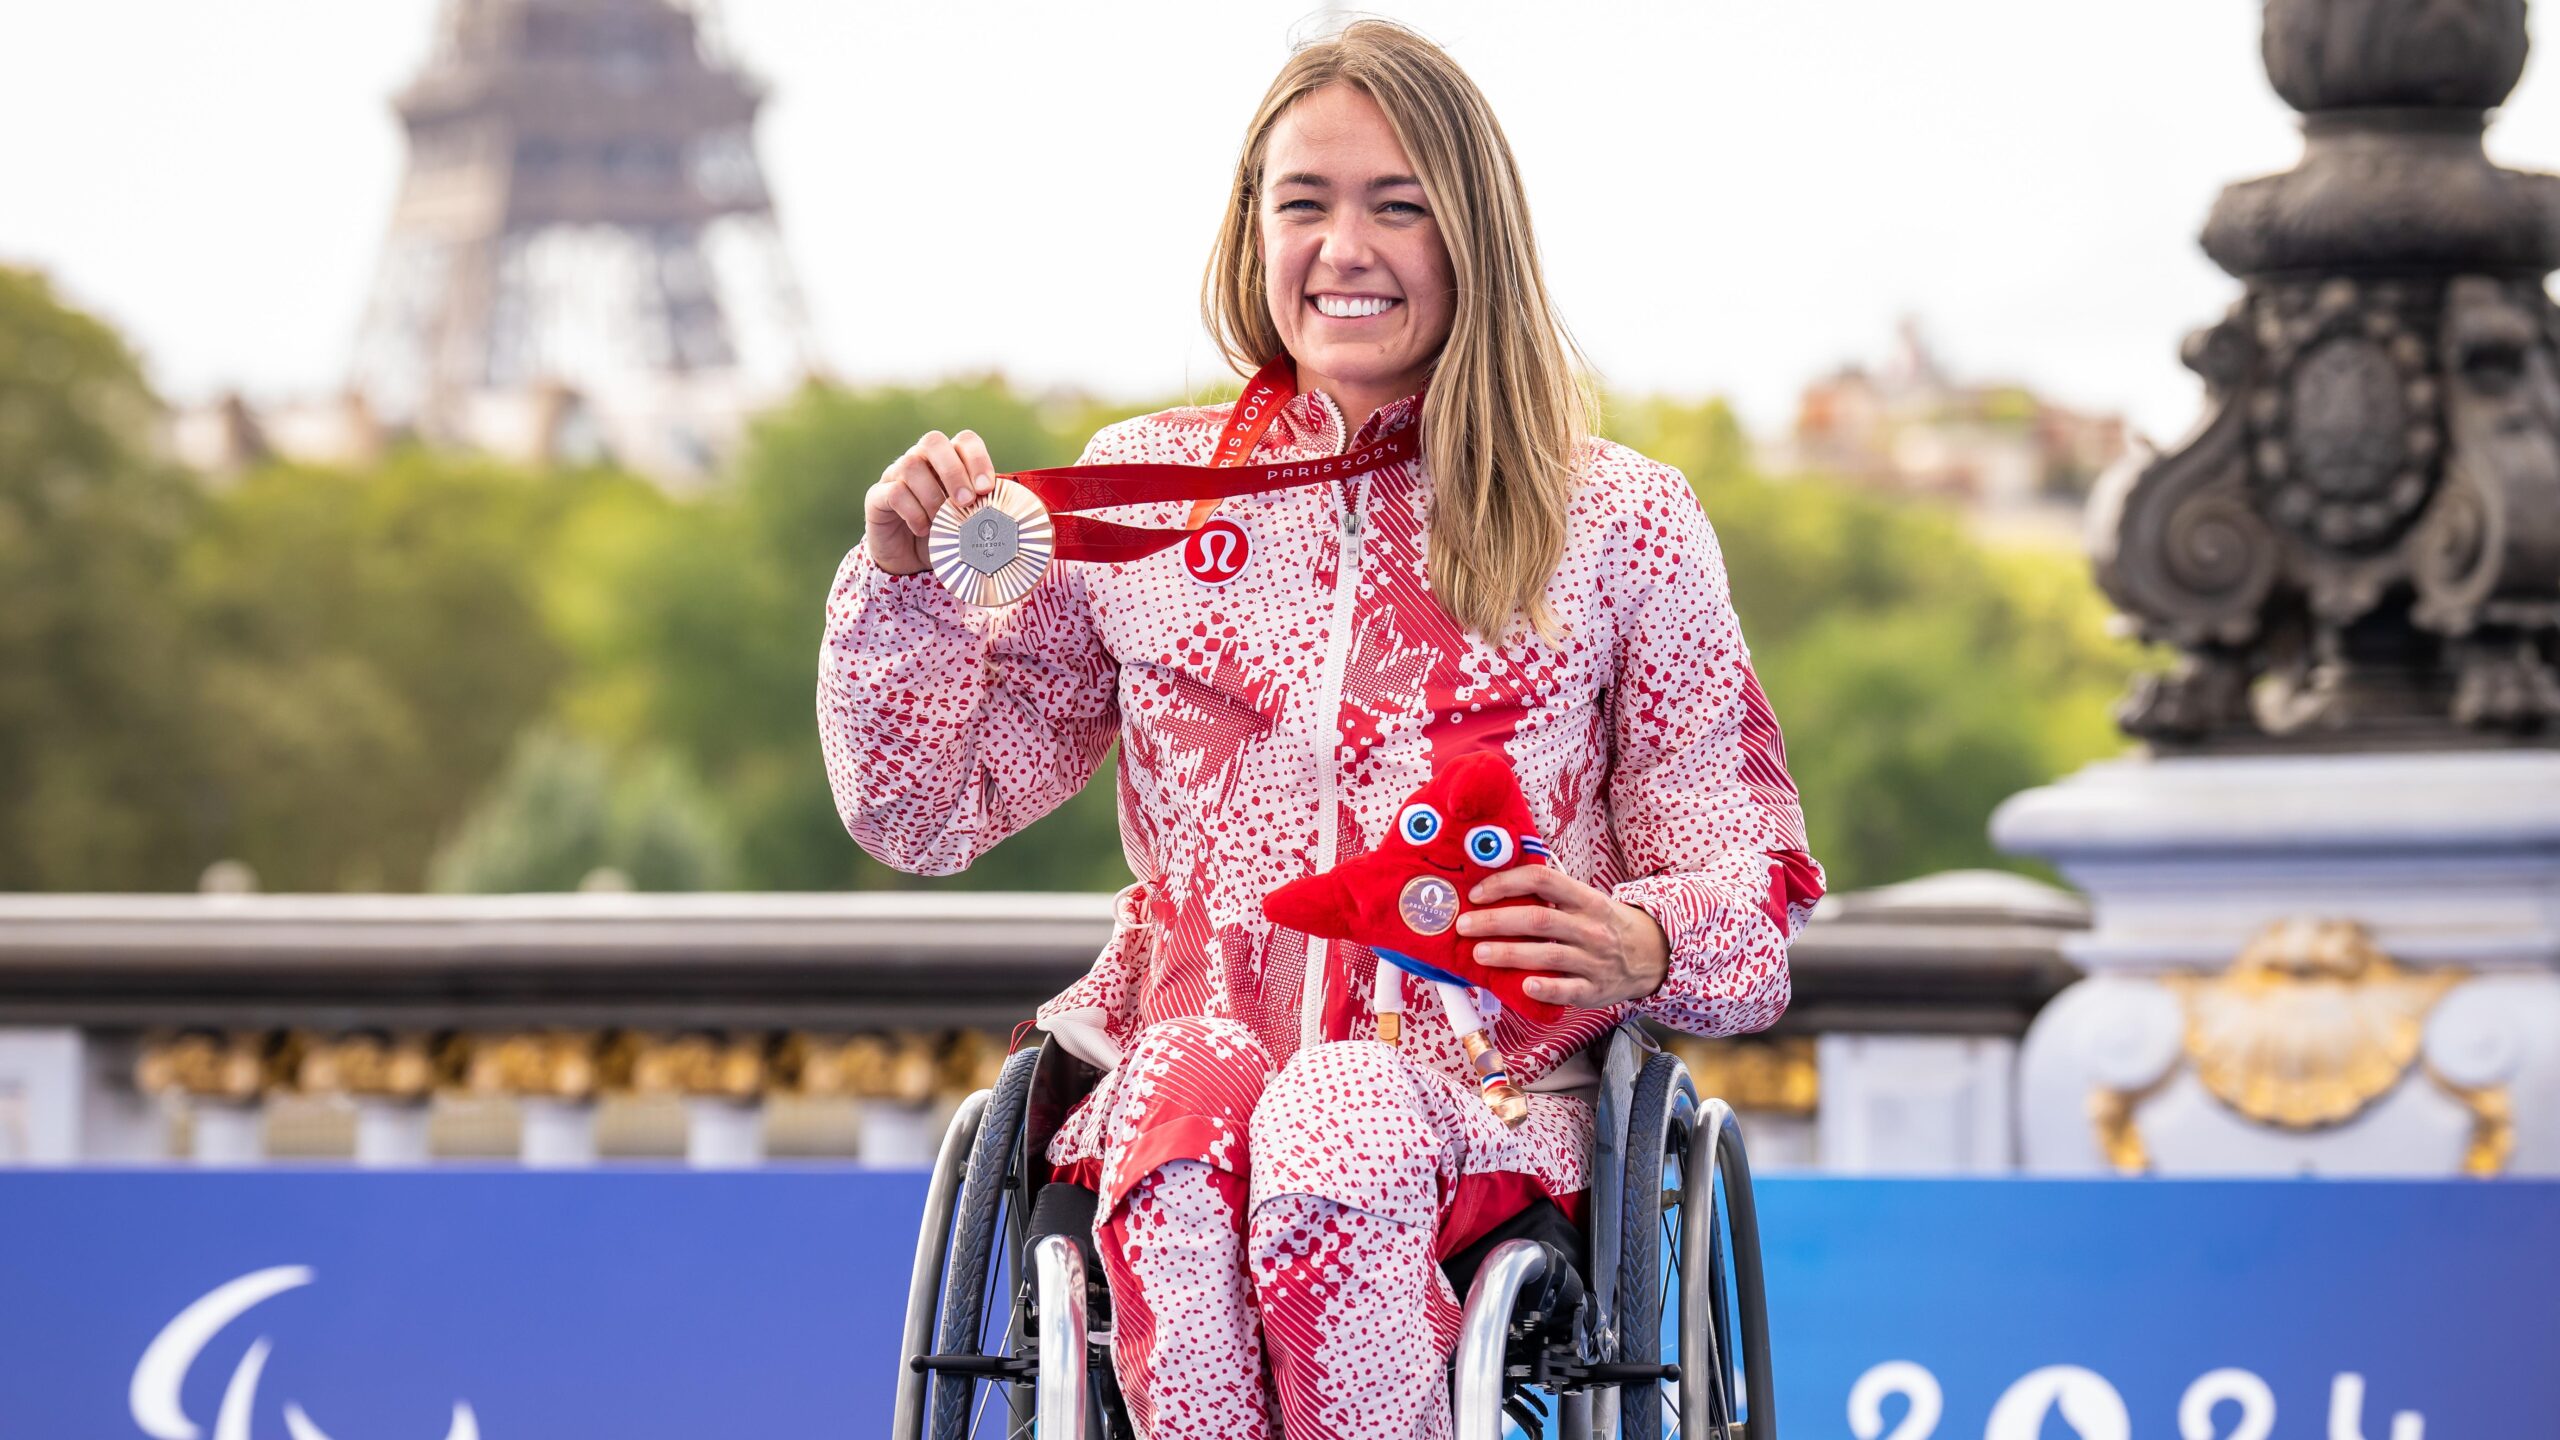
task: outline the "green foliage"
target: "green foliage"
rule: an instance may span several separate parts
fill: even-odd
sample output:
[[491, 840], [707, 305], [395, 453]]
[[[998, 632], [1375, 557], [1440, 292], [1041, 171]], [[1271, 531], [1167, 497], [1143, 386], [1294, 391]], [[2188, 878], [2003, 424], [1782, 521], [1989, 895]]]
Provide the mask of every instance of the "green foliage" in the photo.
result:
[[2041, 404], [2031, 392], [2020, 386], [2002, 386], [1985, 392], [1980, 399], [1982, 419], [1994, 425], [2020, 431], [2032, 424], [2041, 412]]
[[109, 329], [59, 302], [42, 276], [0, 267], [0, 889], [151, 888], [192, 881], [208, 800], [190, 781], [191, 741], [186, 638], [169, 590], [172, 561], [202, 507], [194, 486], [152, 456], [151, 437], [161, 417], [133, 356]]
[[282, 467], [250, 475], [217, 499], [183, 555], [179, 599], [198, 643], [198, 697], [207, 782], [221, 804], [212, 837], [217, 853], [242, 857], [272, 889], [417, 889], [434, 846], [503, 763], [519, 732], [544, 713], [566, 665], [536, 606], [536, 578], [557, 518], [584, 487], [615, 482], [581, 474], [535, 475], [448, 457], [407, 452], [365, 474]]
[[613, 760], [599, 745], [541, 726], [522, 736], [504, 773], [429, 867], [430, 888], [450, 892], [521, 892], [577, 889], [599, 870], [616, 871], [631, 888], [645, 891], [720, 889], [730, 885], [733, 868], [729, 844], [713, 804], [672, 755], [652, 753], [617, 774]]

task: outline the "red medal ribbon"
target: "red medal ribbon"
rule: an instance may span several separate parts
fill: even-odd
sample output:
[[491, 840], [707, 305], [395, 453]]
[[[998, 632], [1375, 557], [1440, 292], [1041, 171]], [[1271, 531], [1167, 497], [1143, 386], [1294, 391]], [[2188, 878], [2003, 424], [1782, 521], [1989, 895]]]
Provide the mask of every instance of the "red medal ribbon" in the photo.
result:
[[[1257, 371], [1239, 397], [1217, 445], [1214, 464], [1122, 463], [1058, 467], [1010, 473], [1007, 478], [1031, 491], [1051, 514], [1057, 558], [1080, 561], [1130, 561], [1175, 545], [1203, 526], [1224, 499], [1349, 477], [1408, 461], [1419, 455], [1419, 424], [1345, 454], [1273, 465], [1246, 464], [1277, 413], [1296, 395], [1293, 365], [1284, 353]], [[1111, 506], [1185, 500], [1197, 502], [1184, 527], [1171, 529], [1129, 526], [1084, 517], [1071, 512]]]

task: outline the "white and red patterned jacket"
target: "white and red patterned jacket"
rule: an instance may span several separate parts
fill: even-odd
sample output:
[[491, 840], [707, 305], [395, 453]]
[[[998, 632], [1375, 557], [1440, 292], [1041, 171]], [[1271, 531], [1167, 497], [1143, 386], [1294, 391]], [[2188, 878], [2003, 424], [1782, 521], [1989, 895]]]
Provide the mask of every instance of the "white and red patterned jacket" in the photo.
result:
[[[1506, 750], [1557, 866], [1654, 916], [1670, 940], [1668, 980], [1647, 1000], [1535, 1027], [1504, 1012], [1494, 1035], [1523, 1081], [1549, 1075], [1634, 1008], [1678, 1029], [1716, 1036], [1766, 1028], [1789, 1002], [1787, 945], [1822, 892], [1776, 723], [1748, 662], [1715, 536], [1684, 477], [1621, 446], [1595, 440], [1548, 597], [1565, 639], [1488, 645], [1465, 635], [1428, 593], [1428, 461], [1224, 502], [1248, 542], [1242, 573], [1220, 585], [1195, 578], [1180, 546], [1131, 563], [1056, 564], [1024, 602], [1003, 611], [964, 608], [928, 573], [890, 577], [857, 544], [839, 569], [829, 601], [816, 704], [826, 763], [843, 823], [866, 852], [905, 872], [952, 874], [1080, 790], [1118, 739], [1120, 828], [1135, 883], [1119, 893], [1115, 934], [1088, 974], [1040, 1009], [1040, 1023], [1107, 1063], [1147, 1025], [1180, 1015], [1228, 1016], [1250, 1025], [1278, 1064], [1314, 1040], [1363, 1033], [1375, 959], [1362, 947], [1315, 940], [1264, 920], [1260, 902], [1276, 886], [1371, 848], [1437, 761], [1485, 744]], [[1264, 464], [1334, 454], [1416, 422], [1419, 396], [1385, 407], [1352, 438], [1331, 398], [1311, 390], [1286, 404], [1252, 458]], [[1105, 428], [1083, 461], [1207, 463], [1228, 415], [1223, 406], [1171, 410]], [[1468, 1073], [1438, 1004], [1410, 980], [1406, 1042]], [[1189, 506], [1167, 502], [1094, 512], [1125, 524], [1180, 527]]]

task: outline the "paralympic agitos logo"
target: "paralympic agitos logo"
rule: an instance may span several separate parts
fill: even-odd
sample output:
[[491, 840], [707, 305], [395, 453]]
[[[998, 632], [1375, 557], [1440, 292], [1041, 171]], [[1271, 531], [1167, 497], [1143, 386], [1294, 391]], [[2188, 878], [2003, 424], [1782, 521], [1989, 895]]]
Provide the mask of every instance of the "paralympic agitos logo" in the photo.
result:
[[[273, 1296], [314, 1282], [314, 1271], [308, 1266], [277, 1266], [247, 1274], [223, 1284], [186, 1307], [162, 1329], [145, 1350], [130, 1380], [129, 1407], [136, 1426], [153, 1440], [202, 1440], [205, 1431], [185, 1414], [180, 1395], [199, 1353], [233, 1320]], [[259, 1384], [272, 1344], [263, 1334], [247, 1349], [226, 1383], [214, 1420], [210, 1440], [250, 1440]], [[282, 1411], [285, 1428], [292, 1440], [331, 1440], [296, 1401], [286, 1400]], [[445, 1440], [480, 1440], [476, 1417], [468, 1401], [456, 1400]]]

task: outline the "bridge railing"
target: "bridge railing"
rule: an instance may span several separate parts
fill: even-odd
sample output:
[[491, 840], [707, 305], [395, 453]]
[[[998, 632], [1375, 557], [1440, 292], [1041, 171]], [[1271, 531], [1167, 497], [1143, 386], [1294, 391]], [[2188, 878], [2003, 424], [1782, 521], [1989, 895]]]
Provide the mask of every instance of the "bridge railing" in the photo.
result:
[[[924, 1163], [947, 1109], [999, 1065], [1013, 1027], [1090, 963], [1111, 929], [1106, 895], [879, 892], [829, 894], [350, 896], [0, 895], [0, 1163], [281, 1163], [311, 1157], [390, 1166], [465, 1158], [558, 1166], [657, 1157], [713, 1167], [822, 1156], [891, 1166]], [[1794, 1007], [1770, 1035], [1710, 1043], [1671, 1036], [1707, 1082], [1755, 1120], [1755, 1155], [1832, 1169], [2000, 1170], [2009, 1164], [2007, 1073], [2026, 1021], [2072, 974], [2060, 944], [2086, 917], [2073, 897], [2011, 876], [1962, 872], [1831, 900], [1793, 949]]]

